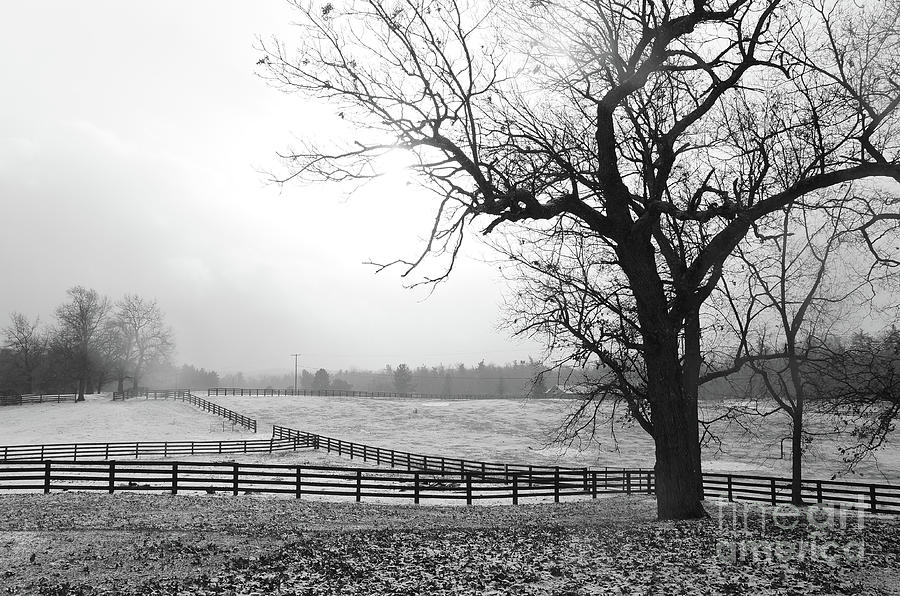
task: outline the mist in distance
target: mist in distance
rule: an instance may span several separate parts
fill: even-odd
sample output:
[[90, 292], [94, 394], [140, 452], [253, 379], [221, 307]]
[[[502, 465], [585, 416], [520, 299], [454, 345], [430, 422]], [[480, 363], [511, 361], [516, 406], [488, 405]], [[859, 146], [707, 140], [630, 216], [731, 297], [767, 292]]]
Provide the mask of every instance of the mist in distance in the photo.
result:
[[333, 186], [268, 185], [266, 172], [280, 168], [276, 154], [302, 135], [326, 135], [341, 123], [329, 108], [279, 93], [254, 75], [256, 36], [290, 35], [291, 9], [287, 3], [274, 1], [224, 7], [210, 2], [129, 5], [113, 2], [16, 6], [0, 26], [0, 48], [5, 56], [27, 56], [5, 63], [4, 109], [0, 111], [0, 202], [6, 226], [0, 238], [0, 270], [7, 281], [0, 297], [0, 317], [5, 325], [12, 311], [49, 323], [70, 286], [82, 285], [114, 299], [131, 292], [157, 301], [175, 335], [174, 361], [227, 373], [293, 371], [292, 353], [303, 353], [305, 367], [381, 369], [386, 363], [441, 364], [514, 361], [540, 355], [539, 345], [516, 343], [498, 328], [501, 285], [484, 247], [470, 242], [453, 276], [434, 293], [405, 290], [397, 271], [378, 274], [362, 262], [412, 256], [421, 248], [435, 201], [408, 187], [401, 171], [371, 184], [349, 197]]

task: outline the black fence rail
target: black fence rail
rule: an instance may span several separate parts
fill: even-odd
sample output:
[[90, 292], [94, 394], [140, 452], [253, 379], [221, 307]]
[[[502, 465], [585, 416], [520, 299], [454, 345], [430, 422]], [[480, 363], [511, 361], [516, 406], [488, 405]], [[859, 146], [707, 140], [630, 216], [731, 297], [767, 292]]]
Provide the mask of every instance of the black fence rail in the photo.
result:
[[[367, 391], [340, 390], [272, 389], [219, 387], [207, 389], [207, 396], [319, 396], [352, 397], [397, 398], [457, 400], [502, 399], [522, 399], [526, 396], [519, 395], [515, 396], [482, 394], [437, 394]], [[549, 395], [546, 397], [567, 397], [562, 395]]]
[[556, 503], [564, 496], [589, 496], [596, 498], [599, 493], [623, 492], [623, 471], [612, 472], [564, 470], [534, 474], [527, 479], [513, 473], [507, 483], [501, 483], [475, 475], [349, 467], [280, 465], [237, 463], [150, 461], [48, 461], [0, 461], [0, 490], [19, 490], [49, 493], [54, 490], [104, 491], [110, 493], [125, 491], [169, 492], [173, 494], [188, 492], [220, 493], [233, 495], [257, 493], [280, 494], [296, 498], [312, 495], [353, 498], [358, 501], [365, 497], [397, 498], [408, 499], [417, 504], [424, 500], [465, 500], [466, 504], [485, 499], [511, 500], [514, 505], [524, 498], [552, 497]]
[[[807, 479], [802, 481], [802, 494], [804, 502], [811, 504], [825, 504], [840, 507], [862, 508], [874, 513], [900, 514], [900, 486], [896, 485], [830, 480]], [[721, 473], [704, 473], [704, 492], [706, 496], [722, 498], [731, 501], [745, 501], [760, 502], [774, 505], [791, 502], [791, 479], [758, 475], [745, 475]]]
[[[629, 475], [634, 477], [635, 490], [639, 491], [652, 492], [652, 485], [648, 487], [644, 486], [639, 479], [644, 478], [652, 478], [651, 470], [643, 469], [628, 469], [605, 468], [601, 470], [591, 470], [586, 467], [551, 466], [499, 463], [419, 454], [377, 447], [329, 437], [277, 425], [273, 425], [273, 439], [296, 439], [299, 445], [336, 454], [351, 459], [360, 459], [364, 462], [395, 468], [404, 468], [408, 471], [416, 470], [440, 473], [461, 474], [470, 474], [479, 478], [507, 482], [515, 475], [521, 478], [536, 475], [542, 476], [560, 471], [581, 473], [596, 472], [606, 475], [613, 472], [622, 472], [621, 478], [627, 485]], [[623, 484], [622, 492], [631, 492]]]
[[191, 394], [191, 389], [177, 390], [164, 390], [141, 389], [137, 390], [126, 390], [123, 392], [113, 392], [113, 401], [129, 399], [138, 397], [142, 397], [150, 399], [184, 399]]
[[37, 394], [15, 395], [0, 395], [0, 406], [8, 406], [29, 404], [75, 402], [77, 394], [65, 394], [57, 393], [55, 394]]
[[34, 460], [67, 459], [73, 460], [98, 459], [106, 460], [117, 457], [137, 458], [142, 457], [169, 457], [185, 455], [227, 454], [250, 453], [269, 453], [295, 450], [305, 447], [296, 439], [273, 439], [210, 441], [117, 442], [103, 442], [31, 445], [14, 445], [0, 446], [0, 460]]
[[[301, 445], [384, 466], [431, 472], [470, 475], [485, 481], [507, 483], [514, 477], [541, 483], [550, 475], [557, 473], [586, 475], [591, 478], [596, 474], [603, 484], [602, 489], [628, 493], [637, 492], [655, 492], [654, 473], [646, 469], [594, 469], [497, 463], [423, 455], [360, 444], [275, 425], [273, 429], [273, 438], [294, 438]], [[848, 506], [865, 509], [871, 512], [900, 514], [900, 486], [859, 482], [813, 479], [802, 482], [804, 502], [837, 506]], [[715, 473], [705, 473], [703, 479], [705, 496], [732, 501], [755, 501], [775, 505], [791, 502], [791, 479], [767, 476]], [[617, 487], [608, 483], [618, 481]]]
[[185, 390], [144, 390], [121, 393], [116, 392], [113, 396], [113, 400], [141, 397], [148, 399], [171, 399], [185, 401], [206, 411], [225, 418], [233, 423], [244, 427], [257, 433], [257, 420], [243, 415], [197, 396], [193, 395], [190, 389]]

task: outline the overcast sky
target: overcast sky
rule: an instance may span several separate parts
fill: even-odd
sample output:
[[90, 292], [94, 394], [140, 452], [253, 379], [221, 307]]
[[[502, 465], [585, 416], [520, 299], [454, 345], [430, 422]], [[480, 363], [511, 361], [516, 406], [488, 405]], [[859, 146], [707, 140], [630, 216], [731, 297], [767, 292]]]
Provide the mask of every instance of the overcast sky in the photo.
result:
[[404, 289], [397, 272], [377, 275], [363, 261], [410, 257], [419, 247], [435, 202], [432, 197], [411, 195], [398, 174], [348, 198], [333, 187], [272, 186], [260, 172], [279, 168], [276, 152], [292, 144], [295, 137], [320, 133], [335, 115], [327, 108], [271, 88], [255, 76], [255, 37], [276, 35], [290, 41], [291, 7], [279, 0], [247, 2], [87, 2], [7, 3], [0, 25], [0, 58], [3, 90], [0, 96], [0, 273], [0, 318], [15, 310], [51, 322], [53, 309], [66, 299], [66, 289], [79, 283], [116, 299], [127, 292], [157, 299], [177, 335], [177, 361], [227, 372], [293, 370], [292, 352], [301, 352], [301, 367], [380, 367], [387, 363], [503, 362], [540, 354], [537, 345], [516, 343], [498, 328], [502, 284], [490, 265], [480, 259], [486, 249], [473, 243], [452, 278], [432, 295]]

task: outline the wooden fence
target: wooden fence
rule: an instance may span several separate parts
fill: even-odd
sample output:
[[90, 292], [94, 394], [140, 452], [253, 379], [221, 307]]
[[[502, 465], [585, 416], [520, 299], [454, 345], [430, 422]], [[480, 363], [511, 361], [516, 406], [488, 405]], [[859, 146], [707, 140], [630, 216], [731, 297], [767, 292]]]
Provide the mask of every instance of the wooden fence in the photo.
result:
[[[541, 478], [553, 473], [598, 475], [606, 480], [612, 476], [620, 480], [619, 492], [655, 492], [654, 472], [646, 469], [594, 469], [497, 463], [415, 454], [345, 441], [275, 425], [273, 429], [273, 438], [295, 438], [303, 445], [336, 453], [343, 456], [394, 468], [456, 474], [466, 474], [488, 481], [506, 483], [514, 476], [520, 479]], [[864, 508], [871, 512], [900, 514], [900, 486], [859, 482], [811, 479], [803, 481], [803, 497], [806, 502], [839, 506], [851, 506]], [[703, 479], [705, 496], [732, 501], [756, 501], [774, 505], [791, 502], [791, 479], [767, 476], [715, 473], [705, 473]]]
[[163, 390], [141, 389], [136, 390], [130, 389], [123, 392], [113, 392], [113, 400], [116, 401], [140, 397], [156, 399], [184, 399], [184, 397], [191, 394], [191, 389], [177, 390]]
[[[521, 477], [536, 474], [553, 473], [557, 471], [574, 471], [580, 473], [590, 471], [587, 467], [548, 466], [500, 463], [418, 454], [351, 442], [273, 424], [273, 438], [282, 439], [297, 439], [300, 445], [346, 457], [393, 468], [404, 468], [409, 471], [414, 470], [458, 474], [472, 474], [480, 478], [501, 479], [505, 482], [515, 474]], [[643, 469], [611, 469], [633, 474], [635, 478], [644, 477], [651, 470]], [[605, 468], [601, 471], [604, 475], [610, 472], [611, 468]]]
[[307, 446], [295, 439], [273, 439], [210, 441], [117, 442], [104, 442], [31, 445], [16, 445], [0, 446], [0, 460], [32, 460], [69, 459], [73, 460], [98, 459], [106, 460], [117, 457], [169, 457], [182, 455], [253, 453], [268, 453], [284, 451], [294, 451]]
[[417, 504], [424, 500], [444, 499], [465, 500], [468, 505], [476, 500], [495, 499], [509, 500], [515, 505], [523, 498], [552, 497], [556, 503], [564, 496], [592, 496], [607, 492], [624, 492], [638, 486], [625, 483], [625, 474], [619, 470], [612, 472], [564, 470], [534, 474], [527, 478], [512, 474], [506, 483], [469, 474], [392, 470], [352, 467], [279, 465], [236, 463], [135, 461], [48, 461], [0, 461], [0, 490], [17, 490], [50, 492], [54, 490], [103, 491], [110, 493], [125, 491], [198, 492], [232, 494], [266, 493], [287, 495], [296, 498], [313, 495], [349, 497], [359, 501], [364, 497], [375, 497], [408, 499]]
[[252, 431], [257, 433], [257, 420], [248, 417], [192, 394], [190, 389], [185, 390], [143, 390], [121, 394], [117, 392], [113, 395], [113, 400], [135, 397], [144, 397], [148, 399], [171, 399], [185, 401], [206, 411], [225, 418]]
[[[219, 387], [207, 389], [207, 396], [332, 396], [355, 397], [396, 398], [460, 400], [499, 399], [523, 399], [524, 395], [506, 396], [482, 394], [453, 394], [449, 395], [441, 394], [367, 391], [340, 390], [272, 389]], [[566, 397], [554, 395], [553, 397]]]
[[0, 396], [0, 406], [8, 406], [28, 404], [49, 403], [76, 402], [77, 394], [64, 394], [58, 393], [56, 394], [38, 394], [16, 395], [8, 395]]
[[[156, 478], [160, 470], [173, 469], [177, 479], [179, 467], [193, 471], [185, 485], [191, 490], [222, 491], [222, 465], [237, 471], [238, 491], [284, 493], [295, 491], [298, 477], [309, 494], [396, 497], [409, 497], [411, 490], [422, 498], [475, 499], [498, 498], [518, 502], [519, 497], [553, 496], [555, 501], [566, 495], [593, 495], [604, 492], [652, 494], [655, 490], [654, 472], [644, 469], [594, 469], [504, 464], [421, 455], [372, 447], [277, 426], [272, 439], [245, 441], [133, 442], [0, 446], [0, 489], [67, 489], [100, 490], [111, 482], [119, 482], [118, 490], [168, 490], [170, 480]], [[169, 457], [183, 455], [291, 452], [303, 448], [322, 449], [382, 466], [391, 466], [390, 470], [352, 467], [180, 462], [119, 463], [119, 471], [130, 470], [142, 478], [117, 476], [115, 470], [98, 480], [95, 473], [103, 472], [104, 460], [117, 457]], [[874, 513], [900, 514], [900, 487], [894, 485], [810, 479], [802, 483], [805, 502], [867, 510]], [[754, 501], [773, 505], [790, 503], [790, 478], [720, 473], [705, 473], [704, 480], [705, 496], [732, 501]], [[34, 480], [35, 470], [41, 470], [42, 485], [22, 484], [21, 480]], [[87, 476], [72, 479], [66, 475], [77, 472]], [[89, 484], [71, 483], [86, 478]], [[57, 470], [56, 476], [46, 470]]]

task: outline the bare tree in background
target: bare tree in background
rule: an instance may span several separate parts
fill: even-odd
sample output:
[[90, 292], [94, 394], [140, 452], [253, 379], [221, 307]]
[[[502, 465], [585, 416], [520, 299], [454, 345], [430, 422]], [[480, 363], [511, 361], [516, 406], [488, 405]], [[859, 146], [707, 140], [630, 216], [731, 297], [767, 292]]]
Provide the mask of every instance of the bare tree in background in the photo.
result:
[[3, 328], [5, 339], [4, 346], [12, 352], [14, 365], [21, 374], [30, 393], [36, 393], [36, 375], [46, 351], [47, 338], [39, 329], [39, 317], [32, 322], [23, 313], [13, 312], [10, 316], [10, 324]]
[[[118, 329], [117, 343], [119, 347], [121, 361], [127, 364], [132, 380], [132, 385], [136, 390], [139, 386], [142, 374], [148, 365], [166, 360], [174, 349], [172, 330], [165, 324], [164, 315], [155, 300], [147, 300], [135, 294], [126, 294], [116, 305], [114, 326]], [[124, 375], [119, 375], [120, 391]]]
[[72, 373], [77, 383], [77, 391], [76, 401], [83, 401], [92, 371], [92, 353], [96, 349], [111, 309], [110, 301], [92, 289], [87, 289], [81, 286], [74, 286], [68, 290], [69, 301], [56, 309], [57, 327], [54, 334], [54, 341], [60, 353], [65, 354]]
[[[792, 486], [792, 503], [802, 505], [802, 473], [804, 452], [816, 436], [838, 435], [841, 425], [833, 417], [833, 408], [817, 388], [817, 371], [833, 347], [864, 323], [877, 317], [876, 295], [885, 282], [898, 279], [895, 267], [871, 261], [858, 228], [869, 217], [849, 210], [860, 205], [847, 194], [849, 190], [832, 197], [834, 209], [806, 209], [802, 203], [783, 213], [781, 219], [737, 247], [739, 260], [731, 274], [725, 276], [713, 303], [719, 307], [715, 314], [717, 321], [728, 323], [733, 353], [723, 356], [728, 362], [745, 363], [751, 374], [749, 381], [756, 414], [766, 417], [780, 412], [786, 414], [790, 423]], [[806, 405], [814, 406], [815, 428], [805, 424]], [[739, 370], [733, 365], [726, 373]], [[900, 252], [895, 246], [890, 254]]]
[[829, 346], [827, 357], [819, 360], [815, 369], [816, 389], [827, 399], [835, 414], [851, 424], [854, 444], [843, 450], [844, 459], [850, 469], [866, 459], [877, 459], [877, 453], [895, 430], [897, 421], [900, 417], [900, 332], [895, 326], [882, 333], [872, 334], [860, 332], [843, 345]]
[[[403, 0], [390, 4], [371, 2], [299, 4], [301, 34], [296, 54], [278, 41], [262, 45], [265, 75], [284, 88], [328, 101], [343, 118], [345, 135], [329, 145], [303, 146], [284, 155], [291, 171], [281, 180], [367, 180], [378, 174], [379, 160], [400, 149], [410, 153], [419, 182], [438, 197], [439, 207], [423, 254], [412, 261], [396, 261], [408, 275], [430, 255], [446, 258], [446, 267], [425, 282], [445, 279], [473, 219], [487, 216], [483, 232], [504, 231], [515, 241], [531, 242], [531, 233], [576, 227], [589, 231], [592, 253], [609, 273], [608, 289], [620, 296], [627, 344], [597, 347], [590, 357], [603, 363], [605, 351], [633, 356], [646, 400], [645, 410], [655, 444], [658, 517], [666, 520], [704, 517], [697, 396], [702, 369], [701, 308], [720, 281], [725, 263], [744, 238], [762, 223], [803, 198], [814, 208], [818, 190], [855, 182], [855, 193], [870, 197], [869, 249], [879, 255], [882, 224], [896, 213], [867, 181], [880, 176], [900, 181], [900, 32], [897, 0], [874, 1], [861, 7], [843, 0], [791, 4], [776, 0], [697, 0], [628, 2], [623, 0], [540, 0], [464, 3], [453, 0]], [[603, 310], [596, 322], [613, 325], [619, 312]]]

